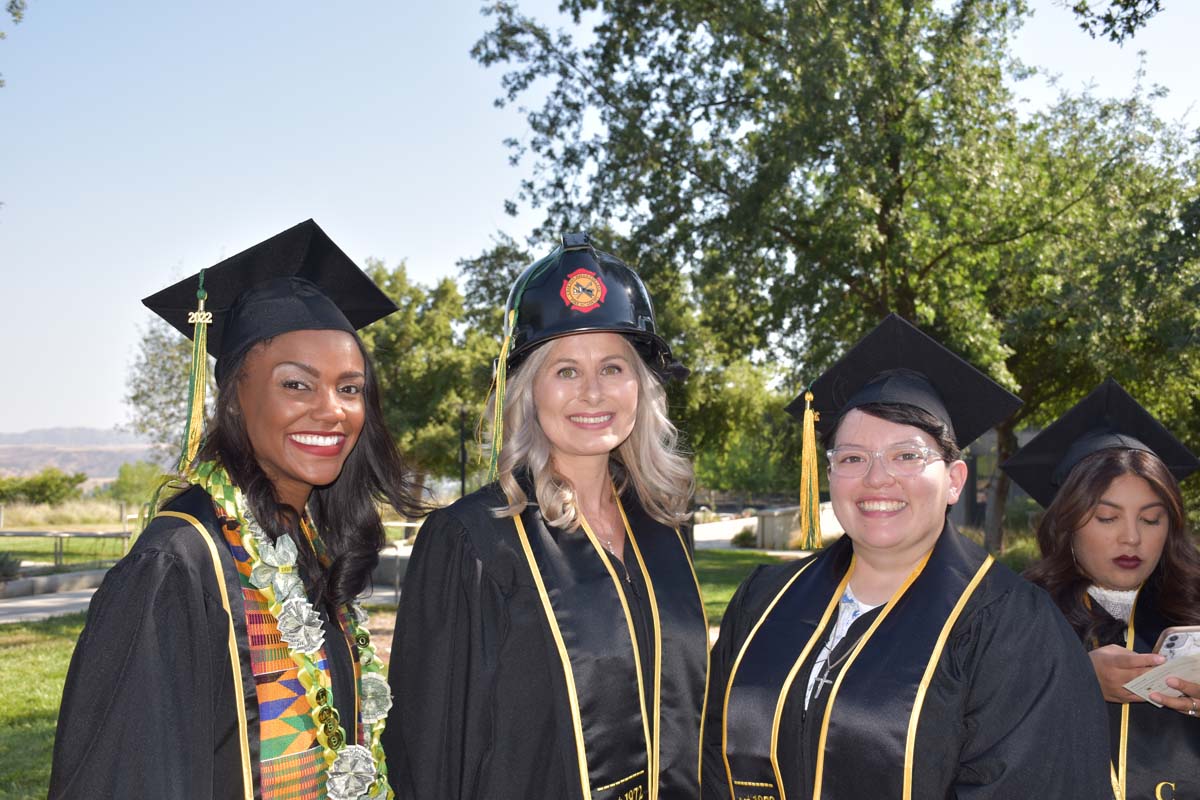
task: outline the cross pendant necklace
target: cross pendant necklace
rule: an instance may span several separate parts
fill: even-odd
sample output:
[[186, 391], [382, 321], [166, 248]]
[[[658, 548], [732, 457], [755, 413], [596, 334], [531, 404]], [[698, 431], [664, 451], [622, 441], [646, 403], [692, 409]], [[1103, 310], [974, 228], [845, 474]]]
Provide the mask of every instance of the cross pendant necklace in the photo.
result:
[[[834, 679], [829, 678], [830, 672], [848, 658], [864, 635], [860, 634], [846, 649], [837, 659], [827, 659], [820, 676], [815, 679], [813, 689], [812, 700], [816, 700], [820, 695], [825, 686], [834, 683]], [[832, 648], [829, 653], [832, 654]]]

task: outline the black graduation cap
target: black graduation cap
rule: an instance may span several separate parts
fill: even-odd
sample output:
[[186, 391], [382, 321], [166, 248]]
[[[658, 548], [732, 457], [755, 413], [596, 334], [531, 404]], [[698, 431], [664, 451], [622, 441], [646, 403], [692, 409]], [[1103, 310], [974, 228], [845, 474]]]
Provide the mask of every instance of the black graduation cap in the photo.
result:
[[[256, 342], [288, 332], [300, 330], [340, 330], [352, 332], [395, 311], [397, 307], [345, 253], [310, 219], [224, 260], [203, 272], [203, 286], [208, 295], [204, 307], [214, 315], [207, 334], [207, 352], [218, 360], [217, 370], [220, 377], [222, 356], [237, 354]], [[196, 310], [200, 275], [194, 275], [142, 300], [145, 305], [190, 339], [195, 329], [188, 315]]]
[[[859, 406], [875, 403], [910, 405], [927, 411], [946, 424], [959, 447], [965, 447], [1021, 406], [1020, 399], [898, 315], [891, 314], [812, 384], [813, 407], [821, 416], [815, 428], [823, 433], [832, 429], [844, 413]], [[804, 392], [786, 408], [798, 419], [802, 418], [805, 405]]]
[[1043, 507], [1048, 507], [1073, 467], [1088, 455], [1106, 449], [1129, 449], [1149, 452], [1160, 458], [1178, 481], [1200, 468], [1200, 461], [1112, 378], [1108, 378], [1083, 399], [1035, 437], [1002, 465], [1004, 471]]

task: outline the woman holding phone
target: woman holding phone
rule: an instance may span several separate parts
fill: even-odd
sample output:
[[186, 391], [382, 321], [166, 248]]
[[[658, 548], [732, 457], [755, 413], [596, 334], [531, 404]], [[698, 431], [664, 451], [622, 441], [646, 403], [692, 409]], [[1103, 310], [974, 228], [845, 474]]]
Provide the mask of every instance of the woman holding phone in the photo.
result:
[[[1166, 679], [1171, 692], [1149, 694], [1155, 706], [1123, 687], [1126, 683], [1167, 660], [1155, 647], [1169, 627], [1200, 624], [1200, 552], [1188, 530], [1178, 481], [1200, 467], [1193, 454], [1110, 378], [1019, 451], [1002, 468], [1046, 510], [1036, 530], [1042, 559], [1025, 573], [1029, 579], [1047, 590], [1088, 650], [1108, 705], [1114, 793], [1120, 798], [1180, 798], [1200, 796], [1200, 684], [1173, 677]], [[1184, 639], [1176, 633], [1168, 649], [1183, 650]]]

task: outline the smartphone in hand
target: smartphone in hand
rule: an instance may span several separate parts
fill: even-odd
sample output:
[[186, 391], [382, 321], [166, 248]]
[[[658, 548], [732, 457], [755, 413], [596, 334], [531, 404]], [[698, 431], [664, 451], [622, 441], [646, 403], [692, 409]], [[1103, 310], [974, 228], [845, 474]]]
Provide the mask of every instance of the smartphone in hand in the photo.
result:
[[1165, 656], [1169, 661], [1176, 658], [1200, 653], [1200, 626], [1194, 625], [1190, 626], [1172, 626], [1163, 630], [1152, 652]]

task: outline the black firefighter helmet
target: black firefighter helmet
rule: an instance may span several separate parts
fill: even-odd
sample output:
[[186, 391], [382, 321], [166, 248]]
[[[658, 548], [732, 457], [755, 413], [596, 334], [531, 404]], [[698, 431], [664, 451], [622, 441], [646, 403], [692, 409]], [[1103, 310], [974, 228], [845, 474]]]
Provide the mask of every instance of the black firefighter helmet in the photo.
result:
[[547, 341], [567, 335], [586, 332], [615, 332], [626, 336], [653, 371], [662, 379], [687, 377], [687, 369], [672, 358], [670, 347], [658, 333], [651, 299], [641, 279], [631, 268], [614, 256], [594, 249], [587, 233], [563, 234], [561, 245], [548, 255], [529, 266], [518, 278], [511, 289], [505, 308], [505, 319], [512, 327], [507, 354], [507, 370], [514, 370], [534, 348]]

